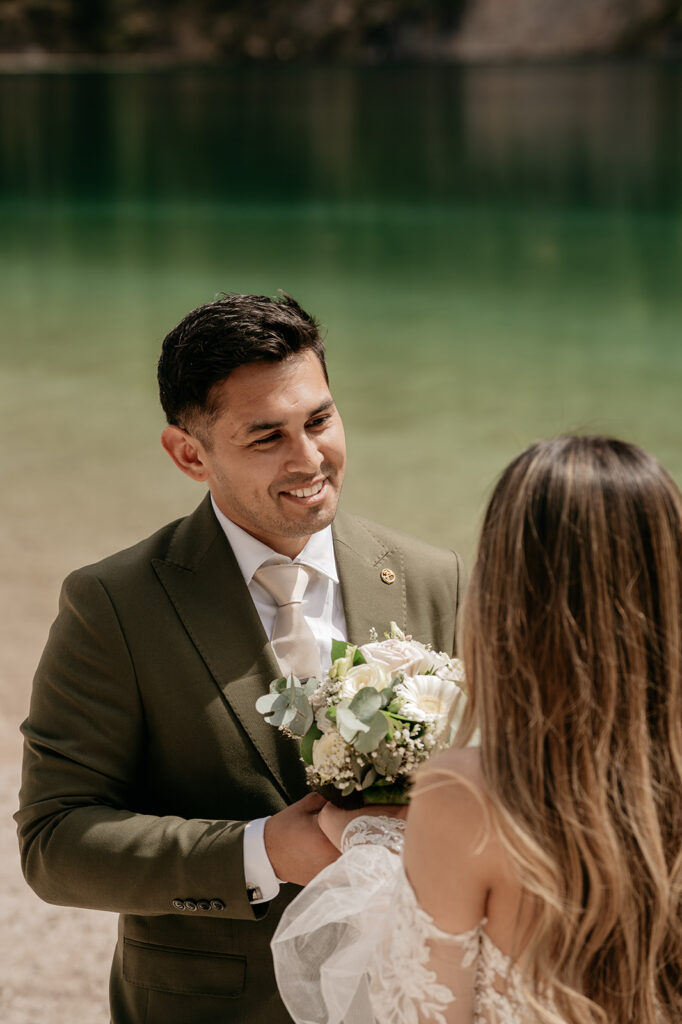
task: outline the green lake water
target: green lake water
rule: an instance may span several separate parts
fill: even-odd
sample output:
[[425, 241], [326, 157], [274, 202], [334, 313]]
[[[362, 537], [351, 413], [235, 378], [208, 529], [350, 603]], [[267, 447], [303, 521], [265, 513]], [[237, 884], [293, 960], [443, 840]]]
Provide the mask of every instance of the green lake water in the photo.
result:
[[[578, 429], [619, 435], [645, 445], [682, 481], [682, 286], [682, 66], [619, 63], [535, 68], [283, 68], [147, 74], [10, 76], [0, 78], [0, 395], [4, 412], [5, 564], [25, 583], [29, 553], [29, 578], [54, 601], [54, 581], [69, 568], [131, 541], [192, 507], [201, 494], [172, 467], [157, 443], [162, 424], [153, 381], [160, 340], [187, 310], [222, 291], [291, 292], [325, 324], [333, 391], [346, 421], [350, 458], [345, 507], [461, 550], [470, 560], [484, 503], [494, 478], [517, 451], [537, 437]], [[34, 599], [28, 594], [15, 608], [18, 621]]]

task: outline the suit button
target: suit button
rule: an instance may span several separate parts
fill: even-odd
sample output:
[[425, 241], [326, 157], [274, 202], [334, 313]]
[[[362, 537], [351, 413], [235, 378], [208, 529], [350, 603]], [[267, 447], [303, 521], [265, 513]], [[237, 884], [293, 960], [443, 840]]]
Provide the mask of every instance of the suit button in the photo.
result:
[[197, 911], [197, 905], [195, 901], [190, 899], [184, 900], [185, 909], [192, 911]]
[[225, 904], [219, 899], [212, 899], [210, 902], [210, 908], [215, 911], [223, 911], [225, 908]]
[[199, 910], [204, 911], [210, 911], [211, 907], [210, 902], [206, 900], [198, 900], [196, 905]]
[[183, 900], [177, 898], [172, 900], [172, 905], [176, 910], [181, 911], [185, 911], [185, 904]]

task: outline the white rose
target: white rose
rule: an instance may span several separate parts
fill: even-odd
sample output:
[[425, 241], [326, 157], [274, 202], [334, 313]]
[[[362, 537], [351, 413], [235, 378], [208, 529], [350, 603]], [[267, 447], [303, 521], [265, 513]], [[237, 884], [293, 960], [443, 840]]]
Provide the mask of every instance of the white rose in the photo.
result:
[[320, 738], [314, 741], [312, 747], [312, 763], [319, 776], [322, 783], [333, 781], [346, 765], [346, 761], [348, 749], [346, 744], [337, 731], [331, 731], [326, 733]]
[[410, 675], [418, 674], [425, 656], [432, 654], [419, 641], [409, 640], [391, 639], [382, 641], [377, 641], [362, 645], [359, 649], [368, 662], [378, 663], [386, 667], [393, 677], [400, 672]]
[[391, 677], [382, 664], [368, 663], [355, 666], [348, 671], [343, 681], [340, 692], [343, 699], [352, 699], [358, 691], [366, 687], [372, 687], [379, 691], [390, 685]]

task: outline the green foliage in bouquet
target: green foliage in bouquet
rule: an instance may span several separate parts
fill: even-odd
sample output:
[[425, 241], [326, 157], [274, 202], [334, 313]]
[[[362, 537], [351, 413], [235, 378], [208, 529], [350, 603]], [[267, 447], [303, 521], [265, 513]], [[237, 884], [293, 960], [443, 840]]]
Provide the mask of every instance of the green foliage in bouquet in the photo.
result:
[[281, 728], [294, 736], [303, 737], [311, 728], [314, 718], [309, 699], [319, 685], [319, 681], [312, 677], [302, 684], [293, 674], [288, 677], [281, 677], [270, 683], [270, 692], [256, 700], [256, 709], [265, 716], [268, 724]]

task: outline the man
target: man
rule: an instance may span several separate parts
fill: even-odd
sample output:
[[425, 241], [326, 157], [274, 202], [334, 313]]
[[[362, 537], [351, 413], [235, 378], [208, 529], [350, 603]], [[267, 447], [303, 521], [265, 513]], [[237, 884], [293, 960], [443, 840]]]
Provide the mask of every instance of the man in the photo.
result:
[[[165, 339], [159, 366], [160, 395], [168, 422], [161, 441], [176, 466], [192, 479], [207, 484], [209, 493], [196, 511], [135, 546], [71, 575], [64, 584], [59, 612], [36, 675], [25, 735], [24, 780], [17, 818], [24, 871], [31, 886], [47, 902], [117, 911], [121, 916], [110, 989], [113, 1024], [192, 1024], [289, 1020], [277, 995], [270, 959], [269, 940], [287, 901], [338, 854], [317, 826], [321, 797], [307, 793], [297, 745], [264, 722], [254, 702], [284, 670], [309, 675], [329, 666], [331, 637], [366, 641], [371, 625], [382, 631], [390, 621], [441, 649], [452, 651], [461, 580], [457, 556], [336, 511], [345, 468], [343, 425], [329, 391], [323, 346], [315, 321], [292, 299], [233, 295], [194, 309]], [[281, 595], [271, 579], [295, 577], [298, 591]]]

